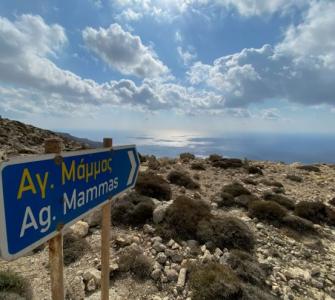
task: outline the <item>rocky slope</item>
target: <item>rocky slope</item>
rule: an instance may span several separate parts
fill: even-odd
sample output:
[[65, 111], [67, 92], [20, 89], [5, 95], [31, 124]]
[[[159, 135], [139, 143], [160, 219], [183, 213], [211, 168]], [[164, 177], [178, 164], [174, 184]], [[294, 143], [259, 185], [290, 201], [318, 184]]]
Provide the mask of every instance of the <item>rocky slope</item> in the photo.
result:
[[[214, 155], [208, 159], [199, 159], [185, 153], [177, 159], [142, 157], [141, 174], [135, 191], [113, 200], [111, 236], [111, 254], [110, 258], [111, 276], [110, 299], [214, 299], [335, 299], [335, 248], [334, 244], [335, 222], [332, 205], [335, 201], [334, 166], [330, 165], [307, 166], [261, 161], [226, 160]], [[100, 299], [100, 214], [98, 210], [83, 221], [78, 222], [64, 237], [65, 271], [67, 299]], [[12, 156], [43, 152], [43, 139], [59, 135], [14, 121], [1, 119], [0, 127], [0, 160]], [[28, 280], [31, 288], [23, 297], [37, 299], [50, 299], [49, 285], [48, 252], [47, 246], [13, 262], [0, 261], [0, 272], [11, 270]], [[19, 298], [19, 290], [5, 289], [0, 277], [0, 298], [13, 297]], [[71, 150], [83, 147], [76, 142], [64, 138], [65, 149]], [[314, 205], [308, 212], [305, 201]]]

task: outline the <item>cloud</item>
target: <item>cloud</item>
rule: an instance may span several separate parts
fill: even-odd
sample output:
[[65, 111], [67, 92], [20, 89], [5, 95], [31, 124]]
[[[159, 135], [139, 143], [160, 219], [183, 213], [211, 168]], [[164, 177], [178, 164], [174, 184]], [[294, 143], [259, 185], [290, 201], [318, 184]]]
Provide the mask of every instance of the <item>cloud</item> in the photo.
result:
[[[167, 105], [148, 84], [144, 83], [137, 85], [129, 80], [110, 81], [100, 84], [90, 79], [84, 79], [72, 72], [59, 68], [49, 57], [57, 58], [67, 41], [65, 30], [57, 24], [47, 25], [40, 16], [22, 15], [13, 22], [5, 18], [0, 18], [0, 81], [1, 109], [8, 111], [34, 112], [38, 111], [51, 112], [63, 112], [82, 111], [89, 106], [93, 107], [104, 105], [120, 105], [150, 110], [164, 109]], [[149, 68], [152, 60], [149, 56], [148, 60]]]
[[[137, 21], [146, 15], [158, 22], [172, 22], [177, 18], [181, 17], [189, 13], [194, 13], [198, 15], [201, 15], [206, 18], [208, 17], [208, 12], [221, 10], [230, 11], [235, 11], [240, 15], [244, 17], [263, 16], [271, 15], [277, 13], [283, 15], [297, 8], [308, 7], [308, 1], [304, 0], [219, 0], [136, 0], [111, 0], [113, 9], [117, 11], [115, 16], [120, 20]], [[130, 9], [136, 16], [134, 19], [129, 18], [123, 11]]]
[[84, 79], [72, 72], [58, 67], [50, 58], [59, 56], [67, 41], [65, 30], [60, 26], [55, 24], [51, 25], [46, 24], [40, 16], [24, 15], [19, 17], [13, 22], [5, 18], [0, 18], [0, 93], [1, 97], [0, 110], [18, 113], [48, 113], [64, 115], [85, 114], [93, 112], [97, 107], [106, 106], [129, 107], [127, 108], [154, 111], [167, 109], [190, 113], [194, 111], [203, 112], [222, 106], [222, 96], [210, 91], [197, 90], [192, 87], [186, 87], [176, 83], [163, 81], [159, 78], [144, 79], [141, 83], [137, 84], [128, 79], [114, 80], [100, 84], [91, 79]]
[[334, 61], [335, 45], [332, 29], [335, 25], [333, 14], [335, 7], [335, 2], [314, 2], [301, 23], [296, 26], [292, 26], [286, 31], [282, 42], [275, 46], [265, 45], [259, 49], [249, 48], [235, 54], [221, 57], [215, 60], [212, 65], [195, 62], [187, 73], [188, 81], [193, 85], [202, 84], [223, 94], [225, 100], [224, 104], [228, 107], [245, 107], [252, 103], [260, 102], [268, 100], [287, 100], [308, 105], [323, 104], [335, 105], [335, 68]]
[[107, 29], [101, 27], [97, 30], [88, 26], [82, 34], [86, 47], [91, 51], [97, 55], [112, 68], [117, 70], [125, 75], [134, 75], [141, 78], [146, 77], [150, 77], [150, 78], [168, 75], [169, 70], [157, 57], [154, 51], [148, 47], [142, 44], [141, 38], [123, 30], [119, 24], [111, 24]]
[[185, 65], [187, 66], [188, 65], [197, 58], [197, 54], [193, 51], [185, 50], [180, 46], [179, 47], [178, 45], [177, 50], [179, 56], [182, 60], [184, 64]]
[[261, 110], [261, 118], [267, 120], [279, 120], [281, 117], [278, 109], [276, 108], [267, 108], [269, 109], [265, 109]]
[[246, 17], [266, 15], [272, 14], [278, 12], [284, 13], [295, 7], [300, 7], [307, 3], [303, 0], [270, 0], [272, 1], [266, 0], [215, 0], [216, 4], [224, 7], [227, 9], [236, 9], [239, 14]]

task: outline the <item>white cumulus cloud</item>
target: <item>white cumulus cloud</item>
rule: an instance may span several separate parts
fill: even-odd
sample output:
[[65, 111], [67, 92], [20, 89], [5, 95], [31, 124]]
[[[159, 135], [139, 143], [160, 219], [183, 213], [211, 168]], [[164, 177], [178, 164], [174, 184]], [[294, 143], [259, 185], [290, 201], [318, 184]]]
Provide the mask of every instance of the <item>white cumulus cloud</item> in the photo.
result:
[[134, 75], [141, 78], [146, 77], [152, 78], [167, 75], [169, 71], [168, 67], [161, 62], [153, 50], [143, 44], [140, 37], [133, 35], [129, 32], [123, 30], [119, 24], [113, 24], [106, 28], [95, 29], [88, 26], [82, 33], [84, 41], [88, 49], [90, 50], [98, 56], [111, 67], [126, 75]]

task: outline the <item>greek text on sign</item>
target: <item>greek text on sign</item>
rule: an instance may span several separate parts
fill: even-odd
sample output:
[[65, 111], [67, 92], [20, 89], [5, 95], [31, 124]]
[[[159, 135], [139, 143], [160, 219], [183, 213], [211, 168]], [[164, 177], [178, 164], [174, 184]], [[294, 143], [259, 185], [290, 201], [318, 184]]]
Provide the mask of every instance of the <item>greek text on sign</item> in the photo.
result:
[[54, 236], [63, 228], [71, 225], [94, 209], [99, 207], [108, 201], [108, 199], [119, 194], [135, 185], [139, 167], [139, 160], [135, 145], [63, 153], [59, 155], [53, 154], [47, 154], [33, 157], [13, 159], [0, 165], [0, 241], [1, 257], [7, 260], [12, 260], [34, 249]]

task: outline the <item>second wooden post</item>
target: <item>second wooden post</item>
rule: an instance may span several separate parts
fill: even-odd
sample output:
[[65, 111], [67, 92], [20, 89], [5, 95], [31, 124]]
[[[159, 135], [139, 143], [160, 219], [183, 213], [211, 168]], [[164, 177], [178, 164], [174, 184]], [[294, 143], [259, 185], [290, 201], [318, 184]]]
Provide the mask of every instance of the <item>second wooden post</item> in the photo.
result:
[[[102, 216], [101, 239], [101, 295], [101, 300], [109, 300], [109, 293], [110, 273], [109, 264], [110, 242], [110, 237], [111, 215], [111, 201], [105, 204], [102, 208]], [[112, 147], [112, 138], [103, 138], [103, 147], [108, 148]]]

